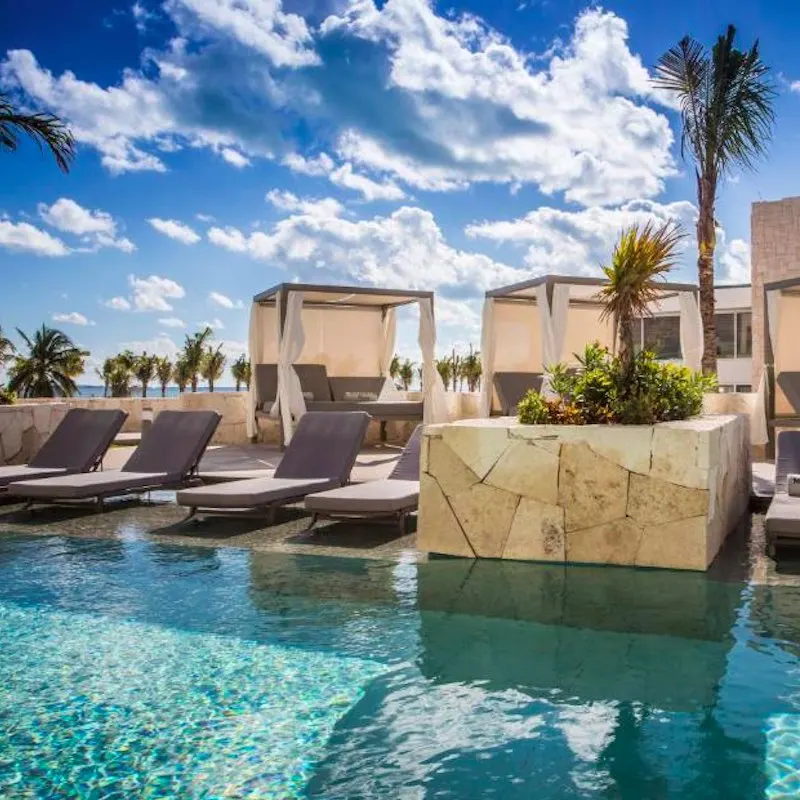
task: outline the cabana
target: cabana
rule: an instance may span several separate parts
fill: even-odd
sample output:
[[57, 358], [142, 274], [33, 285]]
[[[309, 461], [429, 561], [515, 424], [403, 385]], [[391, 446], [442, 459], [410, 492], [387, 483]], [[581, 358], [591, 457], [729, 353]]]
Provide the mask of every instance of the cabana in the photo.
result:
[[753, 443], [758, 444], [767, 444], [767, 457], [774, 457], [776, 429], [787, 428], [800, 428], [800, 277], [765, 283], [763, 305], [764, 331], [764, 364], [758, 385], [755, 411]]
[[[293, 424], [310, 406], [317, 410], [365, 410], [380, 421], [421, 419], [428, 423], [447, 421], [448, 415], [443, 383], [435, 365], [436, 338], [432, 292], [344, 286], [282, 283], [254, 296], [251, 309], [249, 335], [249, 352], [253, 371], [248, 400], [247, 434], [252, 438], [257, 434], [257, 416], [280, 416], [284, 443], [290, 442]], [[419, 306], [419, 343], [422, 354], [422, 404], [400, 399], [389, 376], [396, 341], [396, 308], [415, 303]]]
[[[556, 275], [548, 275], [486, 292], [482, 319], [481, 354], [482, 361], [481, 416], [488, 417], [494, 410], [509, 415], [528, 389], [534, 388], [548, 394], [545, 368], [556, 363], [574, 361], [573, 354], [582, 352], [586, 344], [596, 342], [614, 349], [613, 321], [601, 319], [603, 307], [597, 291], [608, 282], [602, 279]], [[660, 303], [675, 299], [680, 308], [680, 338], [683, 363], [696, 370], [700, 370], [703, 347], [702, 327], [697, 299], [697, 287], [690, 284], [663, 283]]]

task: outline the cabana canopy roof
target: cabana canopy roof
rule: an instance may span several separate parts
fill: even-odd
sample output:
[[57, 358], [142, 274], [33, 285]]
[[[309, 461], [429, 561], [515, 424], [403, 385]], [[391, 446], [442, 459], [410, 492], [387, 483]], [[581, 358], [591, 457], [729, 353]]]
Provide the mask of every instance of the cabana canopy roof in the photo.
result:
[[433, 291], [403, 290], [350, 286], [307, 284], [284, 282], [254, 296], [253, 302], [262, 305], [274, 305], [280, 293], [284, 296], [292, 292], [302, 292], [304, 307], [342, 307], [387, 309], [417, 302], [422, 298], [433, 298]]
[[[560, 284], [570, 285], [570, 302], [598, 302], [597, 291], [609, 282], [605, 279], [551, 274], [487, 291], [484, 296], [499, 299], [522, 299], [536, 302], [537, 288], [545, 284], [550, 292], [555, 285]], [[676, 295], [682, 292], [697, 293], [697, 286], [693, 284], [664, 282], [659, 284], [663, 292], [664, 297]]]

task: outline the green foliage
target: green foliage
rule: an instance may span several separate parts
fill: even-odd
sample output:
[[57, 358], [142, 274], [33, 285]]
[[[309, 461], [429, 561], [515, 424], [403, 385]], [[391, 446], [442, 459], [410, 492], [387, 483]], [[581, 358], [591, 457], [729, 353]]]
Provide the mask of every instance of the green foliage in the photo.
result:
[[155, 364], [155, 369], [156, 375], [161, 391], [161, 396], [165, 398], [168, 385], [172, 378], [173, 370], [173, 365], [165, 355], [161, 357], [156, 357]]
[[251, 365], [248, 356], [243, 353], [231, 364], [231, 374], [235, 381], [236, 392], [240, 389], [243, 382], [248, 390], [250, 386], [251, 376]]
[[208, 382], [209, 391], [213, 392], [215, 388], [215, 382], [222, 376], [227, 359], [222, 350], [223, 345], [221, 344], [215, 348], [209, 347], [206, 352], [202, 361], [201, 368], [202, 377]]
[[146, 399], [148, 386], [155, 376], [158, 362], [158, 356], [149, 355], [145, 352], [138, 356], [133, 361], [133, 374], [139, 382], [142, 388], [142, 397]]
[[188, 371], [192, 392], [197, 392], [200, 375], [203, 370], [207, 354], [206, 351], [206, 346], [210, 341], [213, 335], [213, 331], [211, 327], [207, 327], [202, 331], [197, 332], [191, 335], [186, 335], [182, 357]]
[[4, 387], [0, 386], [0, 406], [5, 405], [12, 405], [16, 402], [17, 398], [16, 394], [10, 391]]
[[716, 380], [676, 364], [659, 362], [652, 353], [642, 352], [635, 356], [629, 366], [596, 343], [587, 346], [579, 360], [580, 368], [571, 372], [564, 364], [556, 365], [547, 372], [551, 388], [558, 397], [549, 401], [536, 392], [529, 392], [519, 405], [519, 421], [525, 424], [653, 424], [657, 422], [686, 419], [701, 412], [704, 393], [716, 390]]
[[190, 382], [192, 377], [189, 365], [184, 356], [182, 355], [178, 357], [174, 366], [173, 379], [178, 387], [179, 393], [183, 393]]
[[414, 368], [415, 364], [410, 359], [406, 358], [400, 363], [398, 371], [397, 377], [403, 390], [408, 391], [414, 377]]
[[70, 337], [59, 330], [43, 326], [30, 337], [17, 328], [18, 332], [28, 350], [27, 355], [17, 354], [9, 371], [8, 390], [24, 397], [72, 397], [78, 392], [74, 378], [82, 372], [86, 353], [75, 346]]

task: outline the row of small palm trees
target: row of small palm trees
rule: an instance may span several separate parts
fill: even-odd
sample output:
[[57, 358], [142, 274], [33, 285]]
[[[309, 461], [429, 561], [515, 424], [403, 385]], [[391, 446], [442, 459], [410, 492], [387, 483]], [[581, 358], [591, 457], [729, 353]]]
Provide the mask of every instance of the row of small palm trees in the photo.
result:
[[[445, 390], [463, 391], [465, 384], [468, 391], [473, 392], [479, 390], [482, 371], [480, 353], [474, 350], [470, 343], [469, 354], [458, 355], [454, 349], [450, 355], [436, 360], [436, 366], [444, 384]], [[421, 383], [422, 377], [422, 366], [409, 359], [395, 355], [390, 366], [390, 375], [398, 387], [407, 391], [416, 377]]]
[[[209, 391], [213, 392], [228, 362], [221, 345], [213, 346], [211, 342], [213, 331], [209, 326], [202, 330], [186, 336], [183, 349], [173, 363], [168, 357], [145, 353], [135, 354], [129, 349], [106, 359], [97, 373], [104, 383], [104, 396], [121, 397], [130, 396], [134, 381], [140, 388], [142, 397], [146, 397], [151, 384], [159, 385], [162, 397], [166, 396], [168, 386], [174, 382], [181, 394], [189, 388], [196, 393], [201, 379], [207, 382]], [[250, 382], [250, 362], [243, 353], [231, 364], [231, 373], [235, 381], [237, 392], [244, 385], [249, 388]]]

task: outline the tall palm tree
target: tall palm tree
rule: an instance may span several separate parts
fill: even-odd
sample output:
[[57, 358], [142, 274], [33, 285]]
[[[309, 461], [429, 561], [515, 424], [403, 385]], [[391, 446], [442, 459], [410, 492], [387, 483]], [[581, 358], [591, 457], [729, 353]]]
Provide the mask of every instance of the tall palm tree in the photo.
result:
[[209, 347], [204, 358], [202, 368], [202, 377], [207, 380], [210, 392], [214, 392], [215, 382], [222, 376], [227, 359], [222, 350], [223, 345], [219, 344], [216, 349]]
[[160, 386], [162, 398], [166, 396], [167, 388], [169, 383], [173, 376], [173, 365], [167, 356], [156, 357], [155, 371]]
[[131, 383], [133, 376], [136, 360], [136, 356], [129, 350], [125, 350], [111, 359], [109, 379], [109, 387], [112, 397], [129, 397], [131, 394]]
[[467, 383], [467, 388], [469, 392], [475, 392], [480, 384], [480, 378], [482, 371], [482, 366], [480, 357], [480, 353], [473, 350], [472, 344], [470, 344], [470, 350], [469, 354], [464, 356], [461, 361], [461, 374]]
[[656, 228], [651, 220], [643, 227], [635, 224], [623, 230], [612, 256], [611, 264], [602, 268], [609, 282], [601, 288], [599, 294], [604, 304], [601, 319], [612, 319], [614, 328], [614, 340], [619, 343], [618, 354], [624, 368], [624, 373], [628, 374], [634, 358], [634, 319], [648, 314], [650, 304], [657, 300], [663, 278], [675, 265], [682, 234], [679, 227], [669, 221]]
[[156, 372], [156, 368], [157, 356], [149, 355], [145, 352], [135, 358], [133, 369], [133, 374], [139, 382], [142, 388], [142, 397], [146, 399], [148, 386], [155, 376]]
[[43, 326], [30, 337], [19, 329], [17, 331], [28, 350], [27, 355], [17, 355], [9, 376], [8, 389], [24, 397], [71, 397], [78, 393], [78, 389], [74, 379], [78, 362], [83, 363], [84, 352], [77, 348], [69, 337], [61, 331]]
[[104, 392], [104, 397], [108, 397], [111, 380], [115, 365], [114, 358], [109, 357], [104, 360], [100, 368], [95, 370], [97, 376], [103, 380]]
[[191, 387], [192, 393], [197, 391], [199, 379], [206, 355], [206, 345], [213, 335], [213, 331], [210, 327], [206, 327], [203, 331], [196, 332], [190, 336], [187, 334], [185, 338], [183, 357], [186, 363], [186, 367], [189, 373]]
[[0, 366], [2, 366], [6, 363], [9, 362], [15, 352], [15, 348], [11, 340], [4, 336], [2, 326], [0, 326]]
[[400, 365], [398, 373], [398, 378], [403, 389], [403, 390], [408, 391], [413, 380], [414, 376], [414, 362], [407, 358]]
[[14, 152], [18, 148], [19, 134], [24, 134], [33, 139], [39, 146], [40, 150], [46, 147], [50, 150], [62, 172], [68, 172], [75, 153], [75, 142], [72, 134], [65, 124], [54, 115], [43, 113], [27, 114], [14, 108], [7, 94], [0, 92], [0, 151]]
[[687, 36], [661, 57], [657, 65], [655, 84], [675, 96], [679, 102], [682, 125], [681, 151], [684, 158], [688, 152], [695, 164], [698, 204], [697, 238], [700, 303], [704, 334], [703, 370], [707, 375], [716, 372], [716, 340], [714, 290], [714, 261], [716, 242], [715, 206], [719, 179], [732, 168], [753, 168], [756, 158], [763, 154], [771, 136], [774, 119], [773, 100], [776, 94], [769, 68], [761, 61], [758, 40], [745, 52], [734, 46], [736, 30], [731, 24], [724, 35], [720, 36], [710, 52], [702, 44]]
[[240, 391], [241, 386], [243, 382], [249, 391], [251, 376], [251, 367], [249, 359], [246, 354], [242, 354], [231, 364], [231, 374], [234, 379], [236, 392]]
[[180, 355], [177, 359], [173, 369], [173, 379], [177, 386], [180, 394], [184, 393], [192, 378], [188, 363], [183, 355]]

